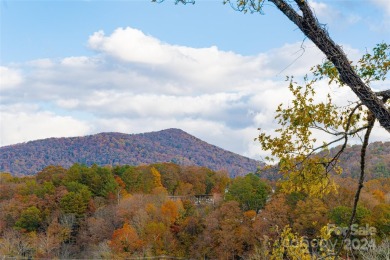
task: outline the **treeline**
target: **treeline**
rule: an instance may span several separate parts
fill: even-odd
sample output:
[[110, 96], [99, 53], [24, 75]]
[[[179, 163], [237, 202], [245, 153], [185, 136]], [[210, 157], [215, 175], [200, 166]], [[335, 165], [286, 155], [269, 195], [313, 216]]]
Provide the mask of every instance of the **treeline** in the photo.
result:
[[[279, 190], [278, 185], [261, 179], [255, 174], [230, 179], [226, 172], [217, 172], [203, 167], [181, 166], [171, 163], [162, 163], [139, 166], [100, 167], [96, 165], [89, 167], [77, 164], [67, 169], [57, 166], [50, 166], [31, 177], [14, 177], [6, 173], [1, 173], [0, 184], [0, 256], [54, 259], [58, 258], [111, 259], [168, 255], [174, 257], [198, 259], [278, 259], [281, 247], [276, 244], [286, 232], [282, 229], [288, 226], [300, 236], [305, 236], [311, 239], [321, 236], [321, 229], [329, 223], [344, 227], [349, 219], [356, 181], [344, 178], [336, 191], [321, 198], [311, 198], [302, 193], [285, 194]], [[366, 181], [357, 215], [357, 224], [375, 227], [377, 232], [374, 238], [377, 244], [390, 233], [390, 178]], [[193, 199], [201, 196], [208, 198], [203, 203]]]

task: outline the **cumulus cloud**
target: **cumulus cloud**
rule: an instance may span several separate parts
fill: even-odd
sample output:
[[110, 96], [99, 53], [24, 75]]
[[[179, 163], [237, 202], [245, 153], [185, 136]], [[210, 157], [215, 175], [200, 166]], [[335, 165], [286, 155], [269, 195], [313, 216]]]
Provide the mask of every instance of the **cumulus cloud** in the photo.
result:
[[128, 27], [126, 28], [118, 28], [108, 37], [106, 37], [103, 31], [96, 32], [89, 37], [89, 45], [93, 50], [101, 51], [125, 61], [152, 64], [165, 64], [169, 62], [173, 62], [176, 58], [180, 58], [180, 52], [177, 52], [175, 48], [167, 44], [164, 44], [154, 37], [145, 35], [142, 31]]
[[[146, 35], [139, 30], [128, 27], [116, 29], [111, 35], [107, 36], [101, 31], [94, 33], [89, 39], [89, 46], [95, 50], [113, 58], [123, 61], [122, 66], [132, 64], [132, 70], [141, 73], [153, 74], [154, 78], [158, 78], [163, 84], [171, 85], [171, 89], [177, 89], [178, 87], [174, 85], [179, 81], [186, 83], [196, 84], [199, 89], [203, 92], [208, 89], [212, 91], [219, 90], [215, 87], [231, 87], [247, 75], [249, 76], [260, 69], [262, 64], [262, 59], [250, 59], [234, 53], [221, 51], [216, 47], [202, 48], [197, 49], [184, 46], [179, 46], [166, 44], [151, 36]], [[179, 88], [183, 88], [184, 84], [180, 84]], [[175, 77], [175, 81], [170, 80]]]
[[7, 67], [1, 66], [0, 67], [0, 91], [6, 90], [7, 89], [11, 89], [17, 86], [22, 83], [23, 79], [21, 73], [18, 71]]
[[[325, 57], [309, 42], [287, 44], [257, 55], [245, 56], [236, 53], [223, 51], [214, 46], [202, 48], [172, 45], [161, 41], [136, 29], [128, 28], [119, 28], [107, 36], [102, 30], [89, 36], [89, 46], [97, 53], [93, 56], [67, 57], [60, 60], [37, 60], [3, 69], [9, 77], [18, 90], [10, 87], [1, 92], [2, 106], [0, 108], [2, 145], [53, 136], [74, 136], [109, 131], [136, 133], [159, 130], [173, 127], [180, 128], [208, 142], [237, 153], [257, 158], [262, 154], [259, 145], [252, 140], [258, 135], [257, 127], [270, 131], [277, 126], [273, 118], [276, 106], [280, 103], [288, 103], [291, 98], [285, 80], [285, 75], [304, 76], [312, 66], [322, 62]], [[354, 57], [359, 56], [356, 50], [346, 47], [346, 51]], [[347, 94], [341, 92], [333, 94], [342, 102]], [[322, 96], [330, 90], [324, 84], [319, 91]]]
[[0, 106], [1, 112], [1, 122], [0, 131], [1, 135], [0, 142], [1, 146], [24, 142], [37, 139], [41, 139], [51, 137], [64, 137], [84, 135], [90, 132], [90, 128], [86, 122], [83, 122], [69, 116], [65, 116], [57, 115], [50, 111], [40, 111], [36, 105], [17, 105], [9, 107]]

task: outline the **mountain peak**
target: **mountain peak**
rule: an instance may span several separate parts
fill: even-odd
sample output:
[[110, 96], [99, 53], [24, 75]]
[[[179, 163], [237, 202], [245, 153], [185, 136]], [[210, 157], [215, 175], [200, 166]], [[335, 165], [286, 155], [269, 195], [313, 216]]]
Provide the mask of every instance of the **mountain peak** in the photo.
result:
[[160, 162], [173, 162], [182, 165], [193, 165], [204, 166], [214, 170], [227, 170], [231, 176], [242, 175], [255, 171], [260, 164], [259, 162], [222, 149], [216, 146], [207, 143], [177, 128], [172, 128], [164, 130], [139, 134], [127, 134], [112, 132], [107, 132], [81, 137], [59, 138], [51, 138], [10, 146], [0, 147], [0, 171], [21, 175], [30, 175], [38, 172], [48, 165], [60, 165], [64, 167], [69, 167], [75, 163], [90, 165], [95, 163], [99, 165], [120, 165], [127, 164], [131, 165], [148, 164]]

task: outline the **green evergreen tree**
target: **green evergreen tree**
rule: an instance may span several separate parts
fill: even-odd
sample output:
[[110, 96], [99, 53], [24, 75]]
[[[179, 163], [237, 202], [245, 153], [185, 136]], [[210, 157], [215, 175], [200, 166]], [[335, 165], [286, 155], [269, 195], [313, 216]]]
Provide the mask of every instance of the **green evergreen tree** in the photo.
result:
[[243, 177], [236, 177], [232, 182], [230, 186], [226, 195], [226, 201], [234, 200], [240, 203], [240, 207], [245, 211], [249, 210], [253, 210], [257, 211], [264, 207], [269, 193], [270, 187], [256, 175], [251, 173]]
[[22, 211], [20, 218], [16, 221], [15, 226], [18, 229], [23, 229], [29, 232], [34, 231], [36, 231], [39, 227], [42, 221], [41, 214], [40, 210], [36, 207], [32, 206]]

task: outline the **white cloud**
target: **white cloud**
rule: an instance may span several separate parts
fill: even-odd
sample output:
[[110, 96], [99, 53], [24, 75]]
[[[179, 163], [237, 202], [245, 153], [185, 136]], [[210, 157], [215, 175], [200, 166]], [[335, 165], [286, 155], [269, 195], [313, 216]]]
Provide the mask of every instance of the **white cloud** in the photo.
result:
[[54, 62], [52, 60], [48, 59], [40, 59], [36, 60], [33, 60], [28, 62], [27, 65], [29, 65], [36, 68], [49, 68], [53, 66], [54, 64]]
[[95, 32], [89, 39], [89, 46], [93, 49], [107, 53], [115, 57], [122, 59], [126, 61], [153, 64], [165, 64], [172, 61], [178, 53], [172, 52], [172, 47], [162, 43], [157, 39], [150, 36], [146, 36], [142, 31], [128, 27], [124, 29], [120, 28], [116, 29], [111, 35], [110, 37], [106, 37], [103, 31]]
[[331, 14], [333, 10], [326, 4], [322, 2], [310, 1], [309, 2], [310, 6], [314, 9], [315, 14], [318, 16], [325, 17], [330, 15], [328, 14]]
[[376, 123], [371, 133], [370, 138], [370, 142], [380, 141], [389, 142], [390, 142], [390, 138], [389, 134], [384, 128], [379, 125], [379, 123]]
[[[2, 96], [0, 140], [2, 145], [53, 136], [69, 136], [89, 134], [106, 131], [118, 131], [128, 133], [136, 133], [159, 130], [173, 127], [180, 128], [208, 142], [229, 150], [255, 158], [263, 155], [258, 144], [252, 140], [258, 135], [257, 127], [271, 132], [275, 128], [274, 113], [276, 106], [282, 102], [288, 103], [291, 98], [285, 80], [285, 75], [293, 75], [299, 78], [308, 72], [310, 67], [323, 61], [323, 56], [310, 42], [288, 44], [258, 55], [244, 56], [231, 52], [220, 51], [217, 47], [200, 48], [172, 45], [163, 42], [138, 30], [127, 27], [115, 30], [110, 36], [101, 31], [94, 33], [89, 39], [89, 46], [97, 52], [95, 56], [67, 57], [60, 60], [37, 60], [22, 64], [17, 64], [12, 70], [23, 76], [23, 80], [17, 81], [18, 91], [11, 88]], [[345, 92], [335, 91], [336, 99], [340, 103], [346, 100], [347, 95], [352, 96], [346, 87]], [[361, 55], [355, 50], [345, 46], [345, 50], [354, 59]], [[323, 95], [330, 90], [326, 85], [321, 85], [317, 91]]]
[[28, 106], [18, 105], [5, 108], [6, 107], [1, 107], [0, 113], [1, 121], [0, 132], [1, 136], [0, 141], [1, 146], [24, 142], [31, 140], [40, 139], [51, 137], [64, 137], [84, 135], [88, 134], [90, 132], [90, 128], [86, 122], [82, 122], [73, 118], [70, 116], [61, 116], [49, 111], [39, 111], [33, 106]]
[[72, 109], [76, 108], [80, 105], [80, 101], [76, 99], [60, 99], [56, 101], [56, 104], [60, 107], [66, 109]]
[[23, 79], [21, 73], [18, 71], [7, 67], [1, 66], [0, 67], [0, 91], [6, 90], [7, 89], [11, 89], [19, 85], [23, 82]]
[[97, 61], [96, 59], [92, 59], [88, 57], [82, 56], [78, 57], [69, 57], [62, 59], [61, 64], [62, 65], [73, 67], [83, 67], [94, 66]]
[[[242, 95], [235, 93], [224, 93], [208, 94], [196, 96], [181, 96], [149, 94], [134, 95], [130, 93], [117, 93], [110, 91], [92, 93], [84, 102], [77, 105], [92, 109], [95, 114], [110, 115], [127, 115], [130, 117], [180, 117], [191, 116], [216, 117], [221, 114], [225, 109], [232, 108], [239, 106]], [[70, 104], [75, 104], [75, 101], [71, 101]]]
[[[90, 37], [89, 42], [90, 47], [107, 55], [133, 65], [133, 69], [145, 70], [157, 77], [164, 79], [175, 77], [176, 80], [191, 82], [196, 84], [204, 91], [205, 89], [215, 89], [215, 85], [237, 84], [237, 79], [241, 80], [244, 75], [250, 75], [255, 71], [259, 71], [261, 65], [261, 59], [248, 58], [231, 52], [224, 52], [219, 50], [214, 46], [207, 48], [193, 48], [166, 44], [151, 36], [145, 35], [139, 30], [128, 27], [116, 29], [111, 35], [107, 36], [101, 31], [95, 33]], [[213, 88], [210, 88], [209, 84], [213, 84]]]
[[284, 79], [286, 75], [290, 76], [293, 75], [297, 77], [302, 76], [308, 73], [310, 68], [315, 65], [321, 63], [324, 59], [324, 54], [315, 46], [310, 42], [300, 42], [302, 43], [285, 44], [284, 46], [270, 50], [266, 54], [261, 56], [265, 61], [261, 68], [269, 72], [265, 75], [269, 78], [273, 77], [278, 76]]

